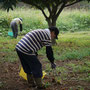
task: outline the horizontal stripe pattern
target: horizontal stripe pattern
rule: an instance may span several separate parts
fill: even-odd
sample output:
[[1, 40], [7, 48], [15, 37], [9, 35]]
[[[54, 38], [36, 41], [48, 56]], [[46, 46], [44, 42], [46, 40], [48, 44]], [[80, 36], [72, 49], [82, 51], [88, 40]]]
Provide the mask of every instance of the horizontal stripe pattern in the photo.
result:
[[35, 30], [28, 33], [20, 40], [16, 46], [16, 50], [17, 49], [22, 52], [28, 54], [32, 54], [36, 52], [42, 48], [44, 46], [51, 46], [51, 40], [50, 33], [47, 32], [47, 30], [37, 29], [39, 30]]

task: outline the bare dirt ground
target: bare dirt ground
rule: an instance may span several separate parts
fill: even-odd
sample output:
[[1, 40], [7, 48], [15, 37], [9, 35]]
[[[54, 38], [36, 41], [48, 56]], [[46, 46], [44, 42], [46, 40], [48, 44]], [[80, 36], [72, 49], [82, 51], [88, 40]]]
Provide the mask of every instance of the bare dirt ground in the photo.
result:
[[[20, 62], [18, 61], [14, 62], [0, 62], [0, 90], [36, 90], [36, 88], [28, 87], [27, 81], [23, 79], [23, 78], [19, 76], [20, 66], [19, 68]], [[80, 74], [74, 74], [74, 76], [71, 72], [70, 74], [71, 74], [69, 78], [65, 81], [63, 81], [63, 84], [58, 83], [54, 81], [53, 81], [51, 77], [46, 75], [44, 79], [43, 80], [44, 82], [48, 82], [51, 84], [45, 89], [47, 90], [90, 90], [90, 83], [88, 82], [81, 81], [77, 80], [70, 80], [70, 77], [76, 77]], [[57, 65], [61, 65], [62, 67], [65, 63], [69, 63], [68, 62], [64, 62], [60, 61], [59, 63], [59, 61], [55, 63], [57, 63]], [[42, 62], [43, 64], [43, 69], [44, 67], [47, 63], [48, 62], [46, 62]], [[81, 87], [81, 86], [85, 89], [79, 89]], [[76, 87], [78, 86], [78, 89]]]

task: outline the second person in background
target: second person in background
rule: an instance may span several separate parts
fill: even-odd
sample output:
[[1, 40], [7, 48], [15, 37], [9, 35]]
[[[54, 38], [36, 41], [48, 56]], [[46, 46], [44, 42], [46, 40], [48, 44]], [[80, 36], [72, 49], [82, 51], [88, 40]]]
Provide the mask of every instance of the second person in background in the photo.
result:
[[16, 18], [12, 20], [10, 24], [13, 34], [13, 37], [16, 38], [17, 38], [18, 34], [18, 25], [20, 25], [20, 31], [22, 31], [22, 18]]

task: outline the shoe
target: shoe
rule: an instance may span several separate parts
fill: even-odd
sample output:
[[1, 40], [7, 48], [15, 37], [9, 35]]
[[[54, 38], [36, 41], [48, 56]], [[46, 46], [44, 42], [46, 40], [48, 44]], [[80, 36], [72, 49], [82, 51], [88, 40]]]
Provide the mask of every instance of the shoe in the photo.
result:
[[32, 74], [27, 74], [27, 79], [29, 87], [36, 87], [36, 86], [34, 78]]
[[38, 90], [41, 89], [46, 89], [45, 85], [42, 83], [42, 78], [35, 78], [35, 80], [37, 87]]

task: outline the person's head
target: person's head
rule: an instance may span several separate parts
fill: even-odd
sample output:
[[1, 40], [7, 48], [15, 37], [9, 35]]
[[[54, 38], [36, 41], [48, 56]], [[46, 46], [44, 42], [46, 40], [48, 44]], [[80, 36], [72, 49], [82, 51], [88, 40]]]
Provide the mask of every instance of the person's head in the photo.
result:
[[58, 36], [59, 32], [58, 28], [53, 26], [54, 27], [49, 27], [49, 29], [51, 33], [51, 39], [58, 39]]
[[22, 21], [23, 21], [22, 18], [18, 18]]

